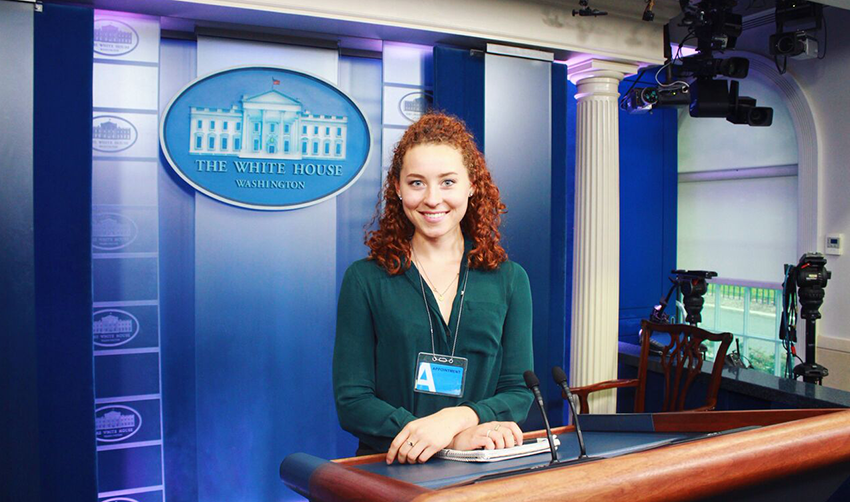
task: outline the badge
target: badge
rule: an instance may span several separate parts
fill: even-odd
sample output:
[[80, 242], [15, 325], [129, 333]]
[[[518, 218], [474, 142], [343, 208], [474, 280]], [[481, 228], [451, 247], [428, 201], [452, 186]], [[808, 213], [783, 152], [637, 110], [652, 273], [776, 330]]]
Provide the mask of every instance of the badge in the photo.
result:
[[466, 372], [468, 362], [467, 358], [430, 353], [420, 352], [417, 359], [414, 391], [422, 393], [449, 396], [459, 398], [463, 396]]

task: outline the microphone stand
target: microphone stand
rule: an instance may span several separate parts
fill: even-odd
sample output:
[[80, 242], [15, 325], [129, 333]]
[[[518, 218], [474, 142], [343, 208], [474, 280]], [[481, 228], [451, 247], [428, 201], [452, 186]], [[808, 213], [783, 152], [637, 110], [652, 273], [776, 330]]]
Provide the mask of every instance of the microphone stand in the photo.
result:
[[567, 384], [567, 378], [563, 369], [556, 365], [552, 370], [553, 377], [556, 383], [562, 388], [566, 401], [568, 402], [580, 450], [579, 460], [588, 457], [581, 429], [575, 409], [573, 401], [573, 395]]
[[[563, 461], [558, 460], [551, 429], [545, 411], [542, 395], [539, 388], [539, 380], [531, 370], [524, 372], [524, 378], [527, 386], [533, 393], [539, 409], [542, 413], [552, 456], [552, 460], [547, 464], [533, 466], [510, 470], [486, 475], [451, 486], [463, 486], [475, 484], [482, 482], [521, 474], [537, 472], [564, 467], [581, 463], [599, 460], [604, 457], [591, 457], [586, 454], [584, 443], [574, 409], [570, 403], [581, 452], [580, 456], [575, 459]], [[566, 375], [563, 380], [566, 382]]]
[[539, 380], [532, 370], [527, 370], [523, 375], [527, 386], [533, 393], [543, 418], [552, 458], [550, 465], [555, 464], [559, 462], [556, 450], [555, 451], [554, 441], [547, 415], [546, 414], [543, 399], [539, 387]]

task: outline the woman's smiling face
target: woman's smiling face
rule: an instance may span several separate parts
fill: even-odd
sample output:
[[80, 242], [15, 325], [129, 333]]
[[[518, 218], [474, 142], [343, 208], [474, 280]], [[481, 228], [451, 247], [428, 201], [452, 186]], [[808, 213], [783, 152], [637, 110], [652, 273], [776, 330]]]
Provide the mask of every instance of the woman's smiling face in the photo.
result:
[[466, 213], [472, 188], [468, 173], [461, 152], [452, 146], [441, 144], [423, 144], [412, 147], [404, 156], [397, 191], [402, 198], [402, 203], [405, 214], [415, 227], [415, 231], [425, 238], [435, 240], [459, 230], [460, 223]]

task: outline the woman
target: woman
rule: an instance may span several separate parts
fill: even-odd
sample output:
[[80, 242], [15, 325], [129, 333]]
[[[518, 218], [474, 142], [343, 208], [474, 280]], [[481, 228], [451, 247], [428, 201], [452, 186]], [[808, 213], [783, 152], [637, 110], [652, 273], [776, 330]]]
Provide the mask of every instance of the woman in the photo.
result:
[[409, 127], [396, 148], [376, 216], [378, 229], [367, 234], [370, 256], [351, 265], [345, 275], [340, 293], [333, 367], [336, 405], [342, 427], [361, 439], [358, 454], [387, 450], [387, 462], [423, 462], [442, 449], [504, 448], [522, 443], [522, 433], [516, 423], [525, 419], [533, 397], [524, 384], [522, 373], [532, 367], [532, 317], [530, 287], [525, 270], [510, 261], [500, 244], [498, 227], [504, 208], [483, 158], [461, 121], [442, 114], [428, 114]]

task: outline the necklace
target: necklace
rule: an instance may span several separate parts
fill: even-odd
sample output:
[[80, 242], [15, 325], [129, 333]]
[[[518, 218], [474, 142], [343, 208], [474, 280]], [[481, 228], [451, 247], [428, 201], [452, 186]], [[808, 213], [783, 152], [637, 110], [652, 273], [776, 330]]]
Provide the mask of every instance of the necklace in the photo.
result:
[[459, 277], [459, 272], [456, 274], [446, 288], [440, 293], [434, 282], [430, 278], [421, 262], [416, 255], [415, 251], [411, 245], [411, 247], [415, 261], [417, 265], [423, 272], [427, 281], [431, 287], [439, 302], [444, 302], [444, 295]]

